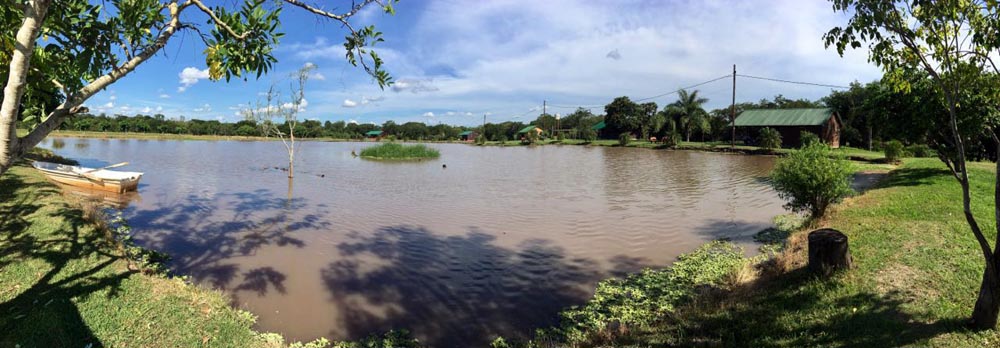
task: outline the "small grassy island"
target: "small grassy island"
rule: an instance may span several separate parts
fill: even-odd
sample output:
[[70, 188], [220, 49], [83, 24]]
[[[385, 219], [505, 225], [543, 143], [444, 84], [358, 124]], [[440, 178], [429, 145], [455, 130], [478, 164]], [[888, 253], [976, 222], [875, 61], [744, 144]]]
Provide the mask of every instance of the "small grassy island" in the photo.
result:
[[394, 143], [384, 143], [363, 149], [360, 154], [361, 158], [380, 160], [403, 160], [420, 159], [437, 158], [441, 155], [438, 150], [426, 146], [422, 144], [409, 145], [405, 145]]

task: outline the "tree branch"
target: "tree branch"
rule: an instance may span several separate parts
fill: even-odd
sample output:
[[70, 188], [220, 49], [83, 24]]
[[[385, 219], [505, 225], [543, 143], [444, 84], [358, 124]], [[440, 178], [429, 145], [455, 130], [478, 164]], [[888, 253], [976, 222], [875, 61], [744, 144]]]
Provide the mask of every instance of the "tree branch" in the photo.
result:
[[248, 36], [249, 32], [243, 32], [242, 34], [238, 34], [226, 23], [219, 18], [215, 14], [211, 9], [206, 6], [199, 0], [188, 0], [190, 4], [191, 2], [203, 12], [207, 14], [217, 26], [223, 29], [237, 40], [241, 41]]

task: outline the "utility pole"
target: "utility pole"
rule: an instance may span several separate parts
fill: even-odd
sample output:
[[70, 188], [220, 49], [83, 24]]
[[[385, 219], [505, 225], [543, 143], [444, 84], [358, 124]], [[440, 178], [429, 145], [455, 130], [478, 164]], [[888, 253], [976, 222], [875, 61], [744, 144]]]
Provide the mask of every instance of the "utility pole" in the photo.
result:
[[547, 114], [547, 101], [545, 100], [543, 100], [543, 114]]
[[736, 116], [735, 111], [735, 105], [736, 83], [736, 63], [733, 66], [733, 90], [732, 94], [731, 115], [731, 148], [735, 150], [735, 120]]
[[486, 118], [486, 113], [484, 113], [483, 118], [483, 124], [480, 135], [484, 137], [485, 140], [486, 138], [485, 134]]

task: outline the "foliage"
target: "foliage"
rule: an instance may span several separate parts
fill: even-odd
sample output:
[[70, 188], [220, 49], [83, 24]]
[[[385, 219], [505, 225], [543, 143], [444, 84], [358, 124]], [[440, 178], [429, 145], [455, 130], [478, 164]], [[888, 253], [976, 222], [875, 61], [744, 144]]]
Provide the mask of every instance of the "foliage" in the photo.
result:
[[687, 141], [690, 141], [690, 136], [695, 130], [699, 130], [703, 133], [710, 132], [708, 118], [708, 113], [703, 109], [703, 105], [708, 102], [707, 98], [698, 97], [698, 90], [689, 93], [687, 90], [682, 89], [678, 91], [678, 100], [666, 107], [663, 112], [676, 124], [680, 126]]
[[619, 134], [618, 141], [618, 145], [623, 147], [626, 146], [630, 143], [633, 134], [626, 132]]
[[761, 129], [759, 134], [758, 141], [759, 147], [767, 150], [771, 150], [780, 148], [782, 144], [781, 134], [775, 129], [766, 127]]
[[571, 344], [586, 341], [596, 336], [615, 334], [608, 331], [616, 327], [621, 331], [643, 328], [663, 320], [679, 306], [694, 296], [699, 286], [720, 286], [730, 274], [745, 263], [742, 249], [729, 242], [715, 241], [704, 245], [687, 254], [681, 255], [671, 267], [659, 270], [647, 269], [622, 279], [611, 279], [600, 282], [592, 299], [582, 306], [569, 309], [561, 313], [562, 324], [557, 331]]
[[481, 134], [477, 136], [475, 140], [475, 143], [479, 145], [484, 145], [486, 142], [486, 136]]
[[884, 152], [886, 161], [892, 163], [898, 162], [904, 155], [904, 146], [900, 141], [896, 140], [892, 140], [884, 143]]
[[642, 124], [641, 119], [642, 112], [639, 105], [631, 101], [628, 97], [623, 96], [615, 98], [610, 104], [605, 106], [605, 117], [606, 131], [612, 134], [619, 134], [623, 132], [634, 132], [639, 130]]
[[579, 138], [585, 141], [590, 142], [597, 140], [597, 132], [590, 128], [588, 127], [579, 131]]
[[527, 145], [531, 145], [536, 143], [540, 140], [540, 136], [538, 132], [532, 130], [525, 133], [524, 133], [521, 139], [521, 143]]
[[395, 143], [384, 143], [372, 146], [362, 149], [360, 156], [364, 158], [381, 159], [409, 159], [432, 158], [436, 158], [440, 156], [439, 151], [422, 144], [407, 145]]
[[770, 175], [771, 183], [781, 198], [789, 200], [785, 207], [797, 212], [809, 212], [812, 218], [819, 218], [825, 213], [827, 208], [852, 193], [850, 182], [853, 172], [851, 164], [843, 158], [841, 154], [832, 152], [826, 145], [816, 143], [804, 147], [798, 151], [793, 152], [778, 161]]
[[801, 131], [800, 134], [800, 138], [801, 148], [815, 143], [823, 143], [819, 136], [812, 132], [806, 131]]
[[930, 149], [930, 147], [924, 144], [914, 144], [906, 147], [906, 152], [913, 157], [919, 158], [923, 158], [930, 157], [934, 156], [933, 150]]

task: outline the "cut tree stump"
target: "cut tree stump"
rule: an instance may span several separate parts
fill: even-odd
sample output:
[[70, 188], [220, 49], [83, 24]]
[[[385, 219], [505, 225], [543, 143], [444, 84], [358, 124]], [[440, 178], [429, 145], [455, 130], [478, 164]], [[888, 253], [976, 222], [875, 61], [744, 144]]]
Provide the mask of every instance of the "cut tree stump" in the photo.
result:
[[810, 272], [824, 276], [828, 276], [838, 270], [851, 268], [853, 261], [849, 250], [848, 237], [839, 231], [832, 229], [819, 229], [809, 233], [808, 238], [808, 268]]

